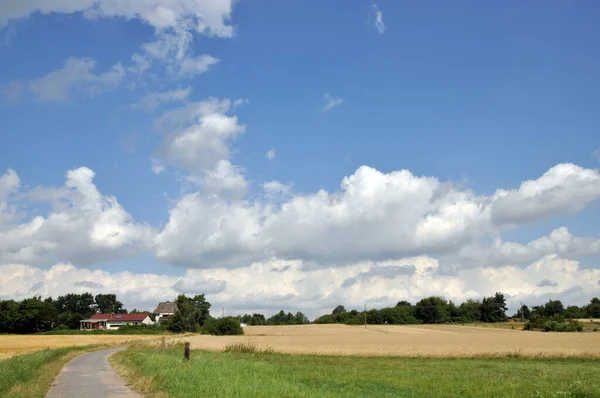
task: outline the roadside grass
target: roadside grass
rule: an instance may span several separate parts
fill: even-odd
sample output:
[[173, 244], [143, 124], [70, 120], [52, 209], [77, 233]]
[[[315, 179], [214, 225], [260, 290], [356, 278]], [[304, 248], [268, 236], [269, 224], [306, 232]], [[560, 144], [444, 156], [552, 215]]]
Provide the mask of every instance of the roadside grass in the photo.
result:
[[49, 389], [53, 380], [67, 362], [84, 352], [105, 348], [101, 346], [81, 346], [79, 347], [68, 347], [57, 349], [50, 349], [22, 355], [7, 359], [0, 360], [0, 397], [7, 398], [29, 398], [44, 397]]
[[113, 366], [137, 391], [154, 398], [207, 396], [216, 397], [245, 396], [262, 397], [323, 397], [342, 396], [381, 397], [446, 397], [450, 396], [475, 397], [600, 397], [600, 359], [558, 358], [435, 358], [316, 356], [279, 354], [250, 347], [233, 346], [226, 352], [210, 352], [193, 350], [190, 361], [183, 361], [183, 350], [170, 348], [165, 350], [136, 347], [115, 354], [110, 359]]

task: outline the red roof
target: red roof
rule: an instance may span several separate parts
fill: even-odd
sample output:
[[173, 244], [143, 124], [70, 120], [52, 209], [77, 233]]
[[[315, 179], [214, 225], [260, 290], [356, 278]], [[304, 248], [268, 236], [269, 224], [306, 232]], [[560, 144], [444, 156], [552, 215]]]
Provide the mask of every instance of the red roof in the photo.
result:
[[90, 319], [95, 320], [99, 320], [122, 321], [138, 321], [140, 322], [147, 318], [147, 314], [93, 314]]

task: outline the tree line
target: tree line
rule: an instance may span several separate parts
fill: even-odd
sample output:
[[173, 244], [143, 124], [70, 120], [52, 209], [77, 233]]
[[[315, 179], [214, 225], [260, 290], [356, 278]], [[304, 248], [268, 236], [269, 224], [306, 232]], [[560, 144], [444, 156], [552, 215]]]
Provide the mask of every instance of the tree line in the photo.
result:
[[43, 299], [37, 296], [20, 301], [10, 300], [0, 300], [0, 333], [12, 333], [25, 334], [43, 332], [59, 327], [63, 329], [79, 329], [81, 320], [86, 319], [96, 313], [128, 313], [122, 304], [117, 298], [115, 294], [99, 294], [95, 296], [89, 293], [69, 294], [54, 299], [50, 297]]
[[286, 313], [282, 310], [267, 319], [263, 314], [257, 314], [259, 313], [241, 315], [236, 317], [241, 322], [247, 325], [251, 326], [274, 325], [301, 325], [310, 323], [309, 319], [301, 312], [297, 312], [295, 315], [290, 312]]
[[[314, 322], [318, 324], [338, 323], [349, 324], [423, 324], [460, 323], [485, 322], [490, 323], [506, 321], [510, 318], [506, 315], [507, 310], [505, 296], [501, 293], [497, 293], [493, 296], [485, 297], [481, 300], [469, 299], [459, 305], [442, 297], [434, 296], [424, 298], [413, 305], [409, 302], [403, 301], [398, 302], [395, 307], [389, 307], [378, 309], [371, 309], [365, 312], [355, 310], [347, 311], [343, 305], [339, 305], [330, 313], [317, 318]], [[551, 300], [544, 305], [536, 306], [531, 310], [525, 305], [515, 314], [511, 318], [527, 321], [524, 328], [528, 330], [559, 331], [580, 331], [584, 328], [576, 319], [585, 318], [600, 318], [600, 299], [594, 297], [588, 305], [580, 307], [574, 306], [565, 307], [559, 300]]]

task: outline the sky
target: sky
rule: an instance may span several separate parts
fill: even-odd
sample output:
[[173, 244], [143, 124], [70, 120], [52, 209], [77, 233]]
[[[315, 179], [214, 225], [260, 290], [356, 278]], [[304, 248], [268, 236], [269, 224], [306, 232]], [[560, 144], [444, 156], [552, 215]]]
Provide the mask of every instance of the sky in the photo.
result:
[[522, 302], [533, 306], [552, 298], [581, 306], [600, 293], [600, 74], [600, 6], [594, 2], [521, 3], [356, 1], [158, 0], [26, 0], [0, 3], [0, 299], [59, 295], [73, 292], [116, 293], [128, 308], [153, 309], [159, 301], [174, 299], [179, 294], [205, 294], [215, 313], [301, 311], [313, 318], [342, 304], [349, 308], [378, 308], [437, 294], [457, 302], [504, 292], [511, 312]]

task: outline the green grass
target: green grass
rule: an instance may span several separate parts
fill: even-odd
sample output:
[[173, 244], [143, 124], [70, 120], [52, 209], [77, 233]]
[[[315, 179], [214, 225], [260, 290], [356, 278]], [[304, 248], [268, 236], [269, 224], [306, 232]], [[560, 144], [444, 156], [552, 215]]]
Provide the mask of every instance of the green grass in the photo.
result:
[[0, 360], [0, 397], [7, 398], [27, 398], [44, 397], [48, 390], [54, 378], [60, 371], [66, 362], [83, 352], [91, 350], [91, 347], [70, 347], [66, 348], [47, 350], [22, 355], [7, 359]]
[[536, 359], [514, 358], [463, 359], [299, 356], [269, 353], [261, 354], [235, 352], [219, 353], [192, 351], [192, 359], [187, 362], [183, 360], [183, 349], [158, 350], [145, 348], [131, 348], [112, 356], [111, 361], [117, 370], [139, 391], [153, 397], [193, 397], [200, 396], [223, 397], [247, 396], [258, 397], [348, 397], [352, 396], [369, 397], [594, 397], [600, 397], [600, 360], [588, 359]]

